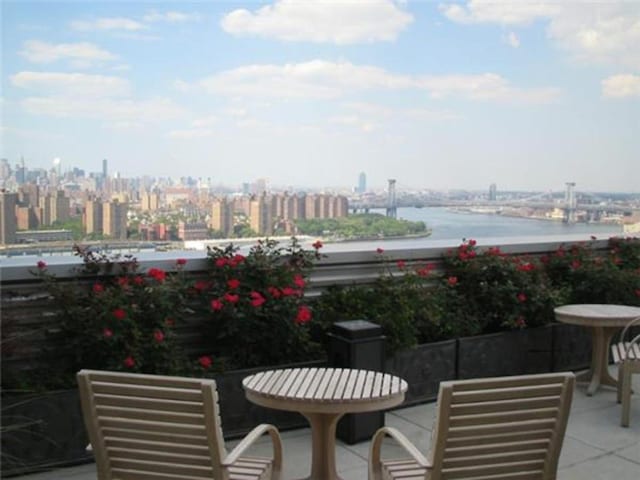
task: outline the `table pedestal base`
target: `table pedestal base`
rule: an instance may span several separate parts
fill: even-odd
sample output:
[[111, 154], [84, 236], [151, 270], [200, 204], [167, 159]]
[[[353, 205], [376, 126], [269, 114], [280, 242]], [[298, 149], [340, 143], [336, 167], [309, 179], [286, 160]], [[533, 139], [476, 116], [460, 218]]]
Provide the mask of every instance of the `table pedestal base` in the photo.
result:
[[309, 421], [312, 434], [312, 458], [311, 473], [307, 480], [341, 480], [337, 473], [336, 466], [335, 450], [336, 436], [336, 427], [338, 421], [345, 413], [315, 413], [301, 412], [304, 417]]
[[591, 366], [589, 372], [591, 376], [590, 382], [587, 388], [587, 395], [592, 396], [597, 390], [600, 385], [608, 385], [617, 388], [618, 382], [609, 374], [608, 367], [608, 363], [610, 343], [611, 339], [619, 328], [605, 327], [596, 327], [591, 327], [592, 335], [592, 350]]

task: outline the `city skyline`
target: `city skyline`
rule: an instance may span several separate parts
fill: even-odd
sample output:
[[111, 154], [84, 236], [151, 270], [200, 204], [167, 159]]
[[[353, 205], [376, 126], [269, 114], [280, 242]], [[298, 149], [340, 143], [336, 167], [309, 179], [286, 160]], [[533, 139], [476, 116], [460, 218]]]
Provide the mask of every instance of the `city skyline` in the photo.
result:
[[414, 2], [408, 1], [310, 2], [284, 1], [266, 2], [31, 2], [2, 2], [2, 156], [14, 166], [23, 157], [28, 168], [51, 168], [56, 158], [63, 169], [73, 166], [100, 173], [104, 157], [109, 160], [109, 170], [125, 177], [143, 176], [211, 178], [215, 184], [240, 184], [262, 176], [273, 185], [321, 187], [356, 186], [361, 171], [372, 188], [385, 186], [388, 178], [396, 178], [400, 188], [486, 190], [491, 183], [512, 190], [559, 190], [569, 180], [585, 191], [640, 192], [640, 50], [640, 2]]

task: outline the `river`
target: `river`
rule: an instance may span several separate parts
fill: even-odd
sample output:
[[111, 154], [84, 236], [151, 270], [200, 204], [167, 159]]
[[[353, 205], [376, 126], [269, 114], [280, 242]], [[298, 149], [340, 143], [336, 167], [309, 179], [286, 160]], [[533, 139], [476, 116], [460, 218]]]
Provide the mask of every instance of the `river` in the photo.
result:
[[[464, 213], [453, 211], [443, 207], [426, 207], [424, 208], [398, 208], [397, 214], [398, 218], [414, 221], [423, 221], [431, 231], [430, 237], [393, 239], [370, 241], [358, 241], [326, 244], [325, 252], [338, 251], [365, 250], [379, 247], [387, 249], [423, 248], [455, 245], [465, 239], [475, 238], [480, 245], [491, 245], [500, 243], [523, 242], [525, 237], [530, 242], [534, 236], [538, 240], [553, 240], [574, 241], [587, 240], [592, 236], [599, 238], [606, 238], [622, 234], [623, 230], [622, 225], [586, 223], [565, 224], [561, 222], [544, 220], [505, 216], [494, 214]], [[372, 213], [386, 213], [382, 210], [372, 210]]]

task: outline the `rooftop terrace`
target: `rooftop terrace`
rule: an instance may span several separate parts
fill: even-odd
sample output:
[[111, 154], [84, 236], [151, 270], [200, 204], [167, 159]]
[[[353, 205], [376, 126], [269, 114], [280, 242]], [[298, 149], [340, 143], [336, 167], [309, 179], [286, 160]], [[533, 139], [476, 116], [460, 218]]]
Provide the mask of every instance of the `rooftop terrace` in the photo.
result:
[[[640, 402], [637, 396], [632, 397], [631, 425], [628, 429], [620, 426], [621, 407], [616, 402], [615, 390], [604, 387], [591, 397], [586, 396], [584, 383], [579, 383], [573, 401], [567, 430], [560, 459], [558, 480], [637, 480], [640, 476]], [[428, 403], [387, 412], [385, 420], [386, 425], [398, 428], [410, 438], [421, 450], [426, 451], [429, 445], [435, 403]], [[309, 428], [282, 432], [284, 447], [284, 479], [298, 478], [308, 475], [311, 457], [311, 437]], [[344, 480], [363, 480], [367, 478], [367, 465], [369, 441], [350, 445], [338, 442], [336, 457], [338, 465], [338, 472]], [[95, 480], [96, 474], [94, 463], [19, 477], [20, 480]], [[256, 447], [256, 453], [268, 455], [270, 451], [269, 439], [265, 437]], [[389, 442], [384, 454], [391, 456], [399, 454]], [[640, 391], [640, 376], [636, 375], [633, 383], [635, 391]], [[228, 447], [234, 446], [237, 441], [228, 441]]]

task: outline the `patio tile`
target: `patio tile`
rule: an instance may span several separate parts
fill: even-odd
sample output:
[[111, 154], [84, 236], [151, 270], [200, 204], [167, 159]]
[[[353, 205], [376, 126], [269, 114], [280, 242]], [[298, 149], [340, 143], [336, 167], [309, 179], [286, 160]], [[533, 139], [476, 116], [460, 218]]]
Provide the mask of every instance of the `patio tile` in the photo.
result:
[[578, 464], [564, 469], [560, 469], [558, 473], [558, 480], [625, 480], [637, 480], [640, 475], [640, 469], [638, 464], [614, 455], [604, 455], [604, 456], [582, 462]]
[[569, 436], [565, 436], [559, 461], [559, 468], [563, 468], [571, 466], [587, 460], [603, 456], [609, 452], [605, 450], [588, 445], [578, 439], [573, 438]]
[[637, 464], [638, 464], [639, 478], [640, 476], [640, 438], [637, 443], [627, 448], [617, 451], [616, 450], [616, 455], [624, 458]]

